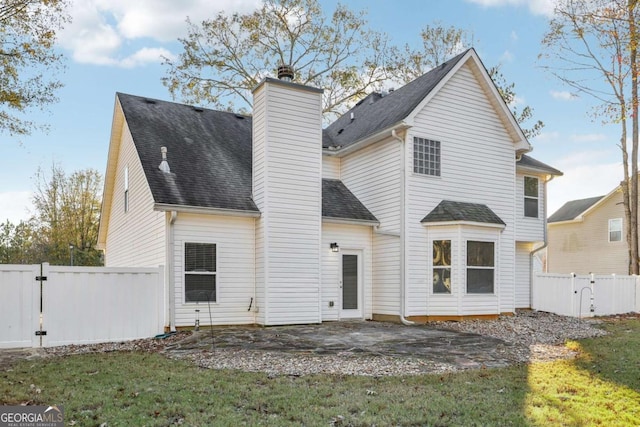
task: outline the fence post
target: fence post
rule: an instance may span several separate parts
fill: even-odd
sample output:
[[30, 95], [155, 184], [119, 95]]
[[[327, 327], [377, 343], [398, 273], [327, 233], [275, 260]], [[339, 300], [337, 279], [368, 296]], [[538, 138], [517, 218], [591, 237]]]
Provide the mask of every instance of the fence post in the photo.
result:
[[581, 315], [576, 316], [576, 310], [575, 303], [577, 292], [575, 286], [575, 281], [576, 273], [572, 272], [571, 274], [570, 272], [571, 284], [571, 316], [574, 317], [578, 317]]
[[635, 289], [635, 312], [640, 312], [640, 276], [635, 276], [635, 280], [636, 284]]

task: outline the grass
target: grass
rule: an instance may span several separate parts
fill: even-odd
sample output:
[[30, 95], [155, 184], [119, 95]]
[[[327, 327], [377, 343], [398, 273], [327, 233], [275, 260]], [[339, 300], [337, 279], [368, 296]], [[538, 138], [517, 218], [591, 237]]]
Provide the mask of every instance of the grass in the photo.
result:
[[640, 425], [640, 319], [607, 323], [611, 335], [567, 344], [581, 350], [577, 360], [530, 364], [502, 369], [480, 370], [453, 374], [379, 378], [319, 375], [300, 377], [282, 376], [271, 378], [264, 374], [199, 369], [185, 362], [173, 361], [153, 353], [112, 353], [81, 355], [39, 361], [23, 361], [13, 366], [11, 371], [0, 372], [0, 404], [64, 404], [66, 424], [97, 426], [105, 422], [108, 426], [229, 425], [385, 426], [392, 425], [472, 426], [476, 425], [585, 426], [595, 425], [612, 426]]

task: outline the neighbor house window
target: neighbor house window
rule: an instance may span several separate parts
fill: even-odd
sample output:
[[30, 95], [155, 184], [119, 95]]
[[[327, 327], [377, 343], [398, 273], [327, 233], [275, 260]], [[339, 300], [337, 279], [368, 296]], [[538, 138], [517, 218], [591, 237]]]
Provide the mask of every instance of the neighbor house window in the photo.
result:
[[185, 243], [184, 258], [184, 266], [185, 302], [199, 302], [216, 301], [216, 277], [217, 273], [216, 244], [204, 243]]
[[622, 241], [622, 221], [621, 217], [616, 219], [609, 219], [608, 223], [609, 235], [609, 242], [617, 242]]
[[524, 213], [525, 217], [538, 218], [539, 214], [539, 210], [538, 207], [539, 203], [539, 199], [538, 186], [539, 182], [538, 178], [532, 177], [524, 177]]
[[494, 251], [494, 242], [472, 241], [467, 241], [467, 293], [476, 293], [485, 294], [494, 292], [494, 272], [495, 268]]
[[446, 294], [451, 294], [451, 240], [433, 240], [433, 293]]
[[125, 166], [124, 173], [124, 209], [125, 213], [128, 212], [129, 208], [129, 181], [128, 166]]
[[436, 141], [422, 138], [414, 137], [414, 158], [414, 173], [436, 176], [440, 176], [441, 172], [441, 146], [440, 141]]

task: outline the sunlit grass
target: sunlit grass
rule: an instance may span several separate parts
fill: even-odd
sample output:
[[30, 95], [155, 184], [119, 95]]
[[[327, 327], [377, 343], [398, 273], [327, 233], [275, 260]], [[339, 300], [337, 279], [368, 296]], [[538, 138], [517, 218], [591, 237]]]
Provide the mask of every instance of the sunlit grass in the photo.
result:
[[516, 366], [503, 369], [488, 369], [451, 374], [380, 378], [318, 375], [300, 377], [282, 376], [271, 377], [265, 374], [200, 369], [186, 362], [170, 360], [156, 353], [115, 353], [93, 354], [20, 362], [7, 372], [0, 372], [0, 404], [64, 404], [66, 425], [73, 422], [78, 426], [107, 424], [108, 426], [229, 425], [385, 426], [390, 425], [475, 426], [529, 425], [534, 426], [631, 426], [640, 425], [640, 320], [632, 320], [609, 325], [610, 336], [570, 344], [582, 352], [577, 360]]

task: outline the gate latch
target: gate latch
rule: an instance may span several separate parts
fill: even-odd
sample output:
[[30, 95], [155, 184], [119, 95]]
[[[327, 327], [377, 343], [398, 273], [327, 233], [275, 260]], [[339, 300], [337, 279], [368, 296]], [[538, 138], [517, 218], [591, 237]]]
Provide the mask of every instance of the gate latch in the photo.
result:
[[38, 281], [47, 281], [47, 276], [36, 276], [35, 280]]
[[45, 336], [47, 335], [47, 331], [43, 330], [44, 331], [37, 330], [36, 332], [35, 330], [35, 335], [38, 336]]

